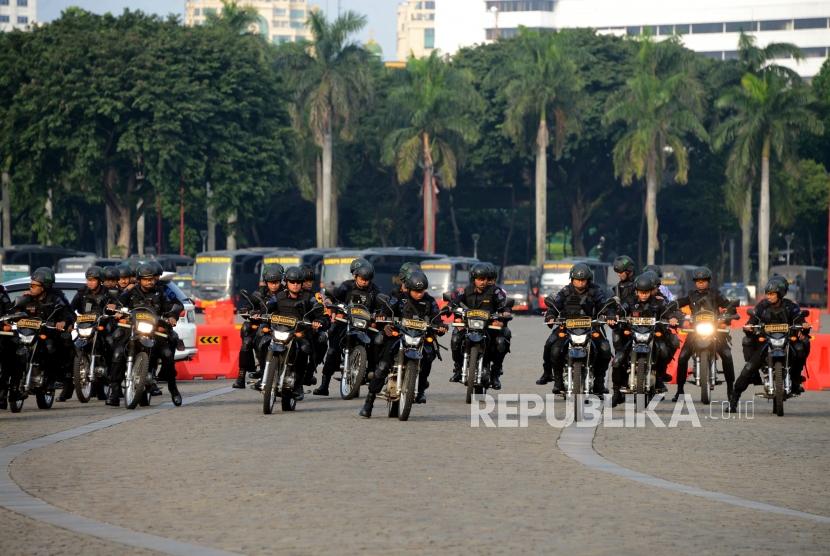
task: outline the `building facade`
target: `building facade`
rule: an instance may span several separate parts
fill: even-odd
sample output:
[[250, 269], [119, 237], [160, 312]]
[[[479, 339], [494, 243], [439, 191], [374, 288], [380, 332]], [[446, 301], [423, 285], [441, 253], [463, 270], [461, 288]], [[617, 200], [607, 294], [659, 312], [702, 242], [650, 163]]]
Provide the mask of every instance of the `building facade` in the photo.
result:
[[755, 36], [760, 47], [773, 42], [790, 42], [801, 48], [804, 58], [800, 63], [792, 59], [776, 61], [796, 70], [801, 75], [808, 78], [817, 74], [830, 49], [830, 0], [697, 0], [693, 2], [676, 0], [436, 0], [435, 21], [435, 46], [443, 52], [452, 54], [462, 47], [515, 36], [520, 26], [539, 29], [593, 28], [602, 33], [635, 36], [650, 32], [659, 39], [678, 34], [687, 48], [714, 58], [727, 59], [737, 56], [738, 36], [742, 30]]
[[[253, 7], [259, 14], [258, 21], [252, 25], [252, 30], [260, 33], [270, 41], [277, 44], [288, 42], [294, 42], [305, 39], [312, 39], [306, 23], [310, 9], [307, 0], [240, 0], [239, 5]], [[220, 15], [222, 8], [222, 0], [186, 0], [185, 7], [185, 24], [190, 25], [198, 25], [203, 23], [211, 13]]]
[[407, 0], [398, 4], [397, 17], [397, 46], [396, 53], [398, 61], [406, 61], [411, 54], [417, 57], [427, 56], [435, 49], [435, 13], [437, 1], [429, 0]]
[[13, 29], [26, 29], [27, 27], [36, 23], [37, 11], [37, 0], [0, 0], [0, 31], [10, 31]]

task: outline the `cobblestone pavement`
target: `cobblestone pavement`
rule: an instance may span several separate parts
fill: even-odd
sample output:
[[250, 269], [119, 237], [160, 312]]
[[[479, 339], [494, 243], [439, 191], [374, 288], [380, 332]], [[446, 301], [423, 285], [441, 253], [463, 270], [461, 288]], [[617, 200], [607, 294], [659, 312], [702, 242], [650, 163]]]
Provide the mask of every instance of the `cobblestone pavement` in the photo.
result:
[[[542, 417], [531, 417], [526, 428], [472, 428], [461, 385], [448, 384], [449, 366], [446, 361], [435, 366], [427, 405], [415, 406], [409, 423], [385, 418], [385, 404], [379, 401], [369, 422], [356, 416], [362, 402], [308, 396], [293, 414], [262, 415], [257, 392], [237, 391], [180, 408], [174, 408], [25, 453], [13, 462], [10, 475], [26, 492], [74, 514], [162, 537], [247, 554], [467, 553], [504, 554], [577, 551], [587, 554], [615, 554], [642, 551], [734, 554], [827, 553], [830, 526], [749, 510], [655, 488], [585, 468], [557, 449], [558, 429], [550, 427]], [[598, 428], [593, 446], [601, 455], [625, 467], [673, 481], [826, 516], [830, 515], [830, 426], [830, 393], [811, 393], [787, 403], [785, 418], [773, 417], [765, 402], [756, 402], [754, 420], [715, 420], [699, 406], [702, 428]], [[72, 533], [0, 509], [0, 554], [110, 554], [139, 553], [117, 544]], [[102, 419], [119, 412], [94, 402], [84, 407], [72, 400], [47, 413], [28, 406], [21, 415], [0, 414], [0, 447]], [[540, 371], [540, 348], [548, 331], [537, 317], [515, 319], [513, 353], [508, 357], [502, 393], [547, 393], [549, 389], [533, 384]], [[184, 396], [223, 386], [228, 382], [183, 384]], [[672, 408], [665, 401], [656, 413], [668, 421]]]

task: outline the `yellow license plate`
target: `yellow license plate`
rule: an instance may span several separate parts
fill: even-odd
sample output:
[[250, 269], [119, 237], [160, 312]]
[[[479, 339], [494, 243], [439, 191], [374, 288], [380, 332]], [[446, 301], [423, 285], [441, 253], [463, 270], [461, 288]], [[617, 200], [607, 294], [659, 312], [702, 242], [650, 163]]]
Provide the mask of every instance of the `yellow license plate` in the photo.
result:
[[593, 321], [589, 318], [580, 318], [578, 319], [567, 319], [565, 324], [567, 328], [590, 328]]
[[403, 326], [415, 330], [420, 330], [422, 331], [427, 329], [427, 323], [423, 321], [415, 319], [403, 319], [402, 322]]
[[95, 322], [97, 319], [97, 315], [95, 314], [82, 314], [77, 317], [76, 322], [79, 323]]
[[35, 319], [20, 319], [17, 323], [18, 328], [25, 328], [38, 329], [41, 327], [42, 321]]
[[764, 326], [765, 332], [770, 333], [785, 333], [789, 331], [789, 324], [768, 324]]
[[272, 325], [278, 325], [290, 327], [295, 327], [297, 320], [296, 318], [280, 315], [271, 315], [271, 321]]
[[371, 315], [367, 310], [357, 307], [353, 307], [350, 312], [353, 317], [357, 317], [365, 319], [370, 321]]
[[633, 317], [629, 319], [629, 323], [634, 326], [652, 326], [656, 323], [656, 319], [652, 317]]
[[155, 316], [149, 313], [137, 313], [135, 316], [136, 320], [148, 322], [155, 322], [156, 319]]
[[713, 314], [709, 313], [702, 313], [704, 314], [699, 314], [695, 316], [695, 321], [696, 323], [707, 322], [714, 322], [715, 318]]
[[490, 314], [488, 311], [480, 310], [471, 310], [467, 311], [467, 318], [483, 319], [486, 320], [490, 318]]

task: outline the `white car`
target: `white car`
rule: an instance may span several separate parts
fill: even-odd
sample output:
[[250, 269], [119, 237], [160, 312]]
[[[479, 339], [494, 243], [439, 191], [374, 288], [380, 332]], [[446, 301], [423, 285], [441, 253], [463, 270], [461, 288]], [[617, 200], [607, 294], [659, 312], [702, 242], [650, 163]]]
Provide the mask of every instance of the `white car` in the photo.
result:
[[[161, 278], [175, 294], [179, 302], [183, 304], [184, 310], [174, 328], [185, 347], [184, 351], [175, 350], [175, 361], [192, 359], [197, 354], [196, 339], [196, 328], [195, 307], [192, 300], [185, 295], [170, 279], [175, 273], [167, 272]], [[57, 273], [54, 287], [61, 290], [70, 303], [77, 291], [86, 286], [85, 274], [81, 273]], [[11, 280], [3, 284], [9, 296], [13, 302], [24, 292], [28, 290], [30, 283], [30, 278], [24, 277]]]

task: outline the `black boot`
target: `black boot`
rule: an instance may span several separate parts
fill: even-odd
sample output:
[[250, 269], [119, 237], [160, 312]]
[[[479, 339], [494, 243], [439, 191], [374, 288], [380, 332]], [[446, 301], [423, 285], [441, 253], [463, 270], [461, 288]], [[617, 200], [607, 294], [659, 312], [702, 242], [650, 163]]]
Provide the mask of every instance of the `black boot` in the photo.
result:
[[168, 389], [171, 395], [171, 398], [175, 406], [182, 406], [182, 397], [177, 388], [176, 381], [174, 377], [169, 377], [167, 385]]
[[422, 404], [426, 403], [425, 391], [429, 386], [428, 375], [423, 373], [423, 370], [419, 375], [418, 383], [418, 387], [415, 398], [414, 402], [417, 404]]
[[668, 391], [661, 376], [657, 375], [655, 382], [655, 391], [658, 393], [664, 393]]
[[462, 371], [460, 365], [455, 365], [454, 367], [453, 374], [449, 381], [450, 382], [460, 383], [461, 381], [462, 375]]
[[315, 369], [311, 368], [306, 371], [303, 382], [304, 386], [312, 386], [317, 384], [317, 380], [315, 376]]
[[615, 407], [620, 404], [625, 402], [625, 397], [619, 389], [615, 388], [613, 391], [612, 402], [612, 407]]
[[684, 394], [684, 386], [685, 385], [682, 384], [678, 385], [677, 390], [675, 395], [672, 399], [672, 402], [677, 402]]
[[[323, 373], [319, 387], [313, 390], [313, 395], [324, 396], [329, 396], [329, 384], [332, 377]], [[370, 411], [371, 414], [371, 408]]]
[[151, 386], [151, 393], [150, 391], [151, 396], [158, 396], [163, 394], [162, 390], [160, 388], [156, 382], [153, 382]]
[[738, 396], [737, 396], [733, 394], [729, 399], [729, 405], [727, 409], [728, 413], [738, 413]]
[[116, 407], [120, 406], [120, 395], [119, 397], [120, 389], [120, 384], [113, 382], [110, 385], [109, 394], [105, 405]]
[[539, 385], [544, 385], [549, 383], [553, 381], [552, 373], [550, 368], [544, 367], [543, 369], [543, 373], [539, 379], [537, 379], [536, 384]]
[[239, 368], [238, 375], [235, 381], [232, 385], [232, 388], [239, 389], [244, 389], [246, 385], [245, 383], [246, 373], [245, 369]]
[[502, 386], [500, 381], [500, 377], [502, 373], [500, 369], [491, 369], [492, 377], [492, 382], [491, 386], [493, 390], [500, 390]]
[[0, 410], [6, 410], [8, 405], [7, 398], [8, 400], [8, 392], [6, 389], [2, 389], [1, 391], [0, 389]]
[[63, 388], [57, 400], [60, 402], [64, 402], [72, 398], [74, 391], [74, 382], [72, 378], [64, 378]]
[[562, 374], [557, 374], [554, 378], [554, 385], [552, 389], [552, 394], [560, 394], [564, 393], [565, 389], [564, 380]]
[[374, 403], [376, 396], [375, 394], [370, 392], [367, 395], [363, 406], [359, 413], [360, 416], [366, 418], [371, 418]]
[[294, 385], [293, 393], [295, 400], [300, 401], [304, 400], [305, 392], [304, 394], [303, 384], [298, 382]]

